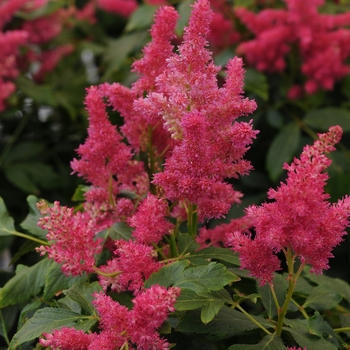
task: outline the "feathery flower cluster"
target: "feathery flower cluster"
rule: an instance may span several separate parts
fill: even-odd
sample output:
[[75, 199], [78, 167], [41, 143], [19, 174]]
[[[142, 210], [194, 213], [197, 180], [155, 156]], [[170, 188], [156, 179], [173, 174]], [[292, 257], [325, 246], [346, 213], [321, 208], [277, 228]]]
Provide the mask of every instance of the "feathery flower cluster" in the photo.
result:
[[145, 280], [150, 277], [152, 273], [158, 271], [162, 266], [160, 262], [156, 261], [157, 255], [153, 247], [138, 242], [118, 240], [115, 244], [117, 248], [114, 252], [116, 257], [108, 260], [107, 264], [99, 267], [104, 273], [112, 275], [112, 277], [99, 275], [99, 282], [105, 291], [110, 286], [113, 291], [133, 291], [135, 295], [141, 290], [142, 290]]
[[48, 230], [47, 238], [51, 245], [49, 246], [41, 246], [36, 250], [43, 254], [48, 253], [49, 258], [55, 260], [58, 264], [62, 264], [62, 271], [67, 275], [75, 276], [85, 272], [94, 272], [95, 256], [102, 252], [102, 248], [101, 239], [94, 239], [96, 231], [92, 221], [87, 213], [73, 213], [73, 208], [61, 207], [59, 203], [55, 202], [53, 207], [49, 207], [48, 204], [43, 201], [38, 203], [38, 208], [44, 217], [39, 220], [38, 225], [45, 230]]
[[136, 152], [147, 148], [147, 144], [152, 143], [154, 148], [155, 155], [163, 155], [168, 150], [172, 148], [172, 142], [169, 134], [163, 127], [161, 117], [156, 109], [150, 114], [145, 114], [142, 107], [137, 107], [137, 100], [150, 91], [158, 91], [155, 81], [157, 76], [163, 72], [166, 67], [166, 61], [173, 49], [173, 45], [170, 42], [174, 36], [174, 32], [178, 15], [176, 11], [173, 7], [166, 6], [160, 8], [155, 15], [154, 23], [151, 29], [152, 40], [143, 50], [144, 56], [133, 64], [133, 70], [140, 75], [140, 79], [132, 85], [131, 89], [125, 87], [117, 83], [109, 84], [105, 84], [101, 86], [109, 100], [109, 104], [120, 113], [124, 120], [124, 124], [121, 129], [122, 133], [126, 136], [129, 142]]
[[48, 257], [53, 260], [62, 265], [62, 271], [67, 275], [78, 275], [84, 272], [94, 272], [95, 256], [99, 254], [102, 250], [102, 246], [101, 239], [95, 239], [96, 228], [89, 216], [86, 212], [82, 213], [78, 212], [74, 215], [73, 208], [61, 207], [59, 203], [55, 202], [53, 207], [49, 207], [47, 203], [40, 201], [37, 206], [41, 213], [44, 217], [39, 220], [38, 225], [42, 228], [48, 231], [47, 238], [51, 246], [40, 246], [37, 250], [43, 254], [48, 253]]
[[306, 2], [302, 0], [286, 0], [287, 9], [265, 9], [256, 14], [244, 8], [237, 8], [235, 12], [240, 19], [255, 35], [255, 39], [240, 44], [237, 48], [237, 52], [244, 55], [249, 63], [255, 66], [260, 70], [270, 72], [281, 72], [286, 66], [285, 55], [290, 52], [292, 45], [296, 45], [299, 49], [301, 60], [301, 71], [306, 77], [304, 88], [307, 93], [312, 94], [320, 88], [327, 90], [332, 89], [335, 82], [349, 73], [350, 69], [346, 62], [350, 55], [350, 30], [345, 27], [350, 25], [350, 13], [330, 15], [318, 13], [318, 8], [325, 2], [321, 0], [314, 0]]
[[213, 64], [210, 52], [206, 49], [207, 43], [206, 37], [209, 31], [209, 25], [212, 15], [208, 1], [201, 1], [194, 4], [188, 27], [185, 28], [184, 40], [178, 49], [180, 54], [173, 54], [168, 58], [166, 69], [156, 79], [157, 91], [151, 92], [146, 98], [137, 100], [137, 109], [142, 111], [149, 118], [158, 114], [163, 118], [165, 127], [171, 134], [175, 144], [172, 154], [165, 160], [164, 171], [154, 175], [154, 183], [162, 187], [167, 198], [174, 201], [186, 200], [198, 206], [198, 213], [201, 219], [224, 216], [232, 204], [239, 201], [240, 193], [233, 190], [232, 186], [224, 182], [224, 178], [229, 178], [248, 173], [251, 167], [249, 162], [243, 160], [243, 156], [256, 134], [250, 123], [232, 123], [240, 116], [253, 112], [256, 107], [255, 102], [242, 98], [243, 76], [242, 61], [236, 57], [228, 63], [225, 87], [218, 88], [216, 78], [219, 68]]
[[169, 348], [169, 343], [160, 337], [157, 330], [167, 318], [168, 313], [174, 311], [174, 306], [176, 299], [180, 293], [180, 289], [173, 287], [168, 289], [155, 285], [137, 295], [133, 300], [134, 305], [133, 309], [129, 310], [124, 306], [115, 301], [109, 296], [101, 294], [96, 294], [94, 304], [100, 316], [100, 333], [95, 333], [85, 334], [81, 331], [66, 327], [55, 331], [51, 334], [44, 334], [46, 339], [40, 339], [41, 345], [49, 347], [53, 350], [113, 350], [123, 347], [131, 349], [158, 350], [165, 350]]
[[252, 206], [247, 209], [247, 217], [252, 220], [256, 235], [253, 240], [248, 235], [237, 232], [228, 235], [228, 245], [232, 246], [234, 251], [240, 253], [241, 267], [249, 270], [251, 275], [259, 279], [261, 284], [272, 281], [274, 272], [280, 268], [280, 263], [275, 253], [290, 248], [302, 263], [310, 264], [314, 273], [322, 273], [322, 270], [329, 268], [328, 261], [333, 256], [331, 252], [334, 247], [341, 242], [342, 237], [346, 234], [345, 230], [349, 225], [348, 217], [350, 216], [350, 197], [346, 197], [334, 204], [328, 203], [329, 195], [323, 192], [328, 175], [322, 172], [331, 164], [331, 160], [324, 154], [336, 149], [333, 146], [341, 140], [342, 130], [338, 125], [330, 128], [329, 133], [319, 134], [319, 140], [315, 141], [314, 146], [305, 146], [300, 158], [295, 160], [291, 165], [285, 164], [284, 168], [288, 171], [288, 178], [277, 190], [269, 189], [268, 198], [276, 201], [258, 206]]
[[[88, 91], [85, 102], [89, 115], [89, 120], [88, 137], [84, 144], [79, 146], [77, 152], [81, 157], [81, 159], [75, 159], [71, 162], [71, 166], [74, 172], [83, 177], [93, 185], [86, 195], [88, 203], [86, 209], [90, 211], [95, 211], [94, 218], [100, 215], [107, 216], [103, 218], [100, 216], [99, 221], [106, 220], [106, 227], [119, 219], [122, 212], [125, 216], [125, 201], [129, 203], [128, 209], [134, 208], [131, 201], [126, 199], [118, 200], [116, 197], [122, 189], [132, 190], [138, 193], [140, 188], [143, 191], [148, 190], [144, 186], [138, 187], [136, 183], [145, 181], [146, 174], [143, 169], [143, 163], [132, 160], [132, 149], [123, 142], [122, 138], [115, 125], [111, 124], [105, 109], [106, 107], [103, 101], [103, 90], [96, 87], [90, 87]], [[130, 213], [129, 209], [127, 210], [126, 214]], [[121, 204], [122, 210], [118, 204]]]
[[149, 194], [147, 197], [139, 206], [136, 213], [128, 220], [129, 225], [135, 228], [132, 234], [135, 239], [139, 242], [146, 244], [158, 243], [162, 239], [163, 235], [168, 234], [169, 230], [173, 228], [173, 226], [170, 222], [165, 219], [168, 211], [168, 204], [164, 199], [159, 199], [153, 195]]

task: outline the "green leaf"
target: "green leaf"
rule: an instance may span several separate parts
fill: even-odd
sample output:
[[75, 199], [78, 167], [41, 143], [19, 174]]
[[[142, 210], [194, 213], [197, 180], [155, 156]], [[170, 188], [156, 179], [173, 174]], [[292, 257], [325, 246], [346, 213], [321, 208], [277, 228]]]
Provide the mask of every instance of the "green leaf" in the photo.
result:
[[290, 325], [292, 328], [283, 327], [283, 329], [291, 334], [300, 347], [304, 348], [304, 347], [308, 350], [336, 350], [337, 348], [332, 344], [324, 339], [310, 333], [304, 321], [298, 320], [289, 320], [285, 319], [285, 324]]
[[266, 165], [271, 180], [276, 181], [283, 172], [283, 167], [284, 163], [291, 161], [296, 150], [299, 144], [300, 136], [300, 130], [298, 126], [294, 123], [290, 123], [282, 128], [272, 142], [268, 151]]
[[30, 319], [33, 315], [38, 309], [42, 308], [42, 302], [39, 300], [35, 300], [32, 302], [27, 304], [21, 311], [18, 322], [18, 326], [17, 329], [19, 329], [26, 323], [28, 319]]
[[195, 251], [199, 248], [199, 244], [187, 233], [179, 233], [178, 237], [177, 238], [178, 249], [180, 254], [183, 255], [187, 253], [191, 253]]
[[327, 286], [321, 285], [314, 288], [312, 292], [311, 292], [302, 306], [305, 309], [307, 306], [316, 310], [327, 310], [337, 306], [343, 298], [338, 292], [331, 289]]
[[[81, 328], [79, 322], [85, 319], [84, 325], [86, 325], [86, 320], [89, 321], [88, 324], [90, 327], [92, 318], [91, 317], [83, 316], [74, 312], [68, 310], [56, 308], [45, 308], [37, 311], [31, 319], [27, 321], [24, 325], [14, 336], [10, 344], [9, 350], [14, 350], [19, 345], [23, 343], [37, 338], [44, 333], [49, 333], [56, 329], [64, 327], [71, 327], [73, 326]], [[95, 321], [96, 323], [97, 319], [96, 317]]]
[[81, 312], [81, 306], [75, 301], [67, 297], [65, 297], [58, 300], [57, 303], [58, 304], [60, 308], [69, 310], [80, 314]]
[[26, 141], [22, 142], [21, 142], [14, 146], [14, 147], [8, 155], [7, 154], [6, 161], [7, 163], [11, 163], [21, 161], [26, 161], [29, 159], [33, 159], [37, 157], [45, 150], [45, 146], [44, 143]]
[[71, 200], [76, 202], [83, 201], [81, 202], [85, 201], [85, 194], [90, 188], [90, 186], [82, 185], [80, 184], [75, 190], [75, 191], [71, 199]]
[[339, 294], [349, 302], [350, 302], [350, 288], [349, 284], [342, 280], [338, 278], [332, 278], [325, 275], [317, 275], [310, 273], [310, 266], [306, 266], [304, 269], [305, 277], [306, 279], [311, 281], [319, 285], [319, 286], [323, 286], [330, 291], [332, 291], [338, 294]]
[[72, 282], [78, 282], [81, 277], [77, 277], [67, 276], [63, 274], [61, 269], [61, 265], [54, 262], [52, 262], [51, 266], [47, 269], [45, 278], [46, 284], [45, 282], [44, 292], [43, 296], [44, 300], [50, 300], [56, 293], [65, 289], [72, 285]]
[[0, 198], [0, 236], [5, 236], [12, 235], [12, 234], [15, 230], [14, 224], [14, 220], [10, 217], [5, 204], [1, 196]]
[[18, 271], [14, 277], [10, 279], [0, 291], [0, 308], [22, 302], [28, 300], [33, 296], [38, 294], [45, 283], [45, 276], [47, 269], [51, 266], [52, 261], [45, 258], [29, 268], [25, 266], [21, 265], [17, 268], [17, 272]]
[[131, 239], [132, 233], [132, 228], [126, 224], [122, 222], [116, 222], [114, 225], [107, 229], [107, 230], [109, 237], [110, 237], [114, 240], [124, 240], [128, 241]]
[[308, 320], [308, 328], [311, 334], [317, 335], [318, 337], [323, 338], [333, 344], [339, 348], [339, 342], [336, 334], [333, 330], [331, 326], [323, 319], [318, 311], [317, 310], [312, 318], [311, 316]]
[[42, 85], [44, 84], [38, 85], [31, 80], [23, 76], [19, 76], [16, 80], [16, 87], [20, 90], [26, 95], [30, 97], [39, 104], [50, 106], [57, 106], [57, 102], [54, 95], [54, 91], [52, 90], [52, 86], [48, 85]]
[[212, 247], [208, 247], [210, 248], [205, 248], [196, 252], [191, 254], [187, 259], [191, 261], [192, 258], [196, 258], [200, 257], [206, 260], [208, 259], [228, 262], [235, 265], [240, 266], [240, 262], [238, 256], [234, 254], [232, 250], [228, 248]]
[[177, 311], [192, 310], [203, 307], [208, 302], [220, 301], [224, 303], [232, 303], [232, 299], [229, 293], [224, 289], [214, 292], [210, 292], [197, 294], [192, 290], [184, 288], [181, 292], [180, 296], [177, 298], [175, 307]]
[[24, 221], [20, 224], [21, 227], [29, 232], [33, 235], [41, 239], [45, 239], [46, 241], [46, 237], [47, 231], [38, 226], [38, 222], [39, 220], [42, 216], [36, 205], [36, 203], [40, 200], [35, 196], [30, 194], [27, 198], [27, 202], [29, 206], [29, 213], [26, 217]]
[[174, 286], [191, 289], [197, 293], [206, 292], [210, 290], [212, 291], [216, 291], [220, 290], [224, 286], [232, 282], [239, 280], [239, 278], [235, 275], [229, 271], [227, 271], [225, 266], [218, 263], [212, 262], [207, 265], [187, 269], [177, 277], [174, 283]]
[[107, 47], [105, 51], [104, 60], [107, 65], [105, 73], [102, 79], [105, 80], [112, 75], [112, 74], [120, 69], [128, 55], [136, 48], [139, 46], [142, 47], [147, 37], [147, 32], [136, 32], [119, 37], [118, 39], [110, 40]]
[[69, 289], [64, 291], [64, 294], [69, 298], [77, 302], [81, 307], [92, 315], [97, 316], [95, 309], [92, 303], [94, 299], [93, 294], [103, 291], [101, 285], [97, 282], [90, 283], [86, 282], [79, 282], [73, 286]]
[[167, 265], [166, 265], [156, 272], [151, 275], [149, 279], [145, 282], [145, 288], [148, 288], [153, 285], [157, 284], [161, 286], [168, 287], [172, 285], [175, 281], [183, 272], [185, 268], [189, 265], [189, 261], [185, 260], [181, 260], [183, 261], [177, 261], [171, 264]]
[[311, 127], [321, 131], [328, 131], [330, 126], [338, 125], [342, 127], [345, 133], [346, 132], [350, 131], [350, 112], [345, 109], [334, 107], [328, 107], [330, 108], [325, 108], [311, 111], [307, 113], [304, 120], [303, 120], [305, 124]]
[[155, 13], [158, 7], [156, 6], [147, 5], [143, 4], [144, 5], [139, 5], [137, 9], [132, 13], [125, 28], [125, 32], [130, 32], [136, 30], [149, 28], [153, 22], [154, 16]]
[[58, 175], [53, 171], [52, 167], [48, 165], [41, 162], [28, 161], [28, 162], [15, 163], [9, 164], [4, 168], [4, 173], [8, 181], [23, 191], [29, 193], [39, 193], [39, 189], [38, 184], [41, 188], [45, 188], [47, 189], [57, 187], [58, 183]]
[[[218, 313], [216, 317], [208, 324], [203, 324], [200, 317], [200, 312], [196, 310], [188, 312], [182, 317], [176, 329], [177, 331], [187, 333], [207, 334], [223, 337], [238, 335], [259, 328], [259, 326], [250, 320], [243, 314], [225, 305]], [[274, 326], [263, 318], [255, 316], [253, 318], [267, 328], [273, 328]]]
[[266, 76], [262, 73], [252, 68], [248, 68], [246, 71], [244, 81], [244, 91], [254, 93], [265, 101], [267, 101], [269, 97], [269, 95], [268, 91], [269, 87], [267, 81]]
[[206, 302], [203, 307], [201, 311], [201, 321], [205, 324], [206, 324], [213, 320], [225, 303], [223, 300], [214, 299]]
[[175, 30], [176, 34], [178, 37], [182, 37], [182, 36], [184, 32], [184, 28], [188, 23], [189, 18], [190, 18], [192, 6], [191, 8], [192, 3], [193, 5], [194, 0], [182, 0], [178, 7], [179, 19]]
[[280, 337], [279, 337], [275, 334], [271, 334], [273, 335], [267, 335], [257, 344], [242, 345], [240, 344], [233, 345], [228, 348], [228, 350], [285, 350], [286, 348], [282, 341]]

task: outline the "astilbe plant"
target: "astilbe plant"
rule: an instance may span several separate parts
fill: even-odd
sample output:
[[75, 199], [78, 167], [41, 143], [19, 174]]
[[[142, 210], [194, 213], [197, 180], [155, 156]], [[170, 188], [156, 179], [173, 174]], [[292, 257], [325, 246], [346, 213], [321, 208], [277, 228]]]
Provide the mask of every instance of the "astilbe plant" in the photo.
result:
[[289, 93], [294, 99], [303, 89], [309, 94], [313, 94], [319, 89], [332, 90], [335, 82], [349, 74], [349, 67], [347, 63], [350, 53], [349, 37], [350, 33], [348, 28], [350, 19], [349, 12], [342, 14], [320, 14], [318, 8], [324, 4], [324, 0], [315, 0], [306, 2], [301, 0], [286, 0], [287, 9], [265, 9], [256, 14], [242, 7], [235, 9], [235, 14], [249, 29], [256, 36], [252, 40], [241, 42], [237, 48], [237, 53], [244, 55], [248, 62], [259, 70], [267, 72], [281, 72], [285, 70], [287, 65], [287, 53], [291, 54], [290, 60], [295, 60], [296, 56], [300, 59], [291, 64], [294, 68], [300, 66], [300, 72], [303, 76], [304, 83], [302, 87], [293, 86]]
[[[327, 133], [319, 134], [314, 144], [305, 146], [300, 158], [285, 166], [287, 178], [277, 190], [269, 189], [267, 203], [248, 207], [245, 216], [213, 228], [205, 227], [209, 220], [225, 217], [233, 204], [240, 203], [243, 194], [232, 186], [232, 181], [250, 172], [252, 164], [244, 157], [258, 133], [250, 120], [243, 120], [257, 108], [255, 101], [243, 96], [244, 69], [242, 59], [235, 57], [227, 63], [225, 81], [219, 85], [217, 77], [221, 68], [214, 64], [207, 40], [213, 14], [208, 0], [198, 0], [194, 5], [182, 42], [175, 53], [172, 41], [179, 13], [171, 6], [158, 8], [150, 33], [153, 40], [143, 48], [143, 57], [133, 63], [132, 69], [140, 78], [128, 88], [119, 83], [104, 83], [87, 89], [85, 103], [89, 122], [87, 139], [77, 150], [78, 157], [71, 162], [72, 171], [90, 183], [84, 189], [84, 202], [78, 208], [69, 208], [56, 202], [52, 205], [44, 201], [37, 203], [40, 228], [44, 229], [46, 239], [32, 238], [41, 245], [35, 249], [47, 257], [28, 270], [20, 267], [15, 277], [0, 290], [0, 306], [6, 306], [26, 300], [17, 295], [26, 274], [37, 279], [28, 296], [41, 294], [39, 303], [31, 304], [23, 314], [31, 310], [37, 310], [15, 335], [9, 345], [9, 350], [39, 337], [38, 346], [56, 350], [177, 349], [220, 348], [233, 350], [246, 349], [309, 349], [330, 350], [350, 346], [336, 333], [347, 331], [347, 310], [325, 277], [316, 279], [329, 265], [333, 248], [341, 242], [349, 225], [350, 201], [348, 196], [332, 205], [324, 189], [328, 176], [325, 170], [332, 163], [326, 154], [334, 150], [343, 135], [340, 126], [332, 126]], [[342, 327], [333, 327], [318, 312], [336, 308], [338, 313], [333, 323]], [[107, 108], [119, 113], [122, 126], [111, 124]], [[338, 282], [345, 297], [349, 303], [350, 286]], [[324, 284], [329, 290], [326, 303], [314, 302], [325, 295]], [[287, 274], [275, 273], [282, 270], [282, 258], [287, 267]], [[6, 231], [12, 224], [1, 211], [0, 218], [6, 217]], [[41, 302], [47, 303], [50, 307], [42, 307]]]

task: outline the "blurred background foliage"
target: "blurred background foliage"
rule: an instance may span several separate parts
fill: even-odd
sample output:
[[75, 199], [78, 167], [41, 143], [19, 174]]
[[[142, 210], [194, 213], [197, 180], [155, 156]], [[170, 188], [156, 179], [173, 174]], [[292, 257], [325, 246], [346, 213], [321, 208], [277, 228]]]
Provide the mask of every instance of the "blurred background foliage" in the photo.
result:
[[[141, 56], [144, 45], [150, 40], [149, 31], [157, 5], [139, 3], [136, 9], [127, 17], [96, 7], [94, 23], [72, 16], [68, 18], [69, 25], [63, 27], [59, 34], [49, 42], [34, 46], [37, 51], [68, 44], [73, 45], [73, 50], [61, 58], [54, 67], [38, 80], [34, 78], [35, 63], [25, 64], [15, 80], [16, 90], [7, 100], [7, 108], [0, 113], [0, 192], [10, 213], [18, 223], [24, 220], [28, 211], [27, 196], [32, 194], [52, 202], [57, 199], [64, 205], [74, 205], [73, 196], [78, 185], [83, 183], [75, 175], [71, 175], [70, 161], [76, 156], [75, 149], [86, 139], [87, 115], [84, 109], [85, 88], [93, 84], [116, 81], [128, 86], [137, 78], [130, 70], [131, 63]], [[262, 203], [266, 198], [266, 192], [271, 187], [276, 187], [285, 177], [283, 164], [290, 161], [301, 152], [303, 146], [312, 143], [317, 133], [326, 131], [330, 125], [340, 124], [344, 130], [343, 139], [336, 152], [332, 153], [333, 164], [329, 170], [330, 178], [327, 189], [333, 201], [350, 193], [350, 75], [338, 80], [330, 91], [320, 90], [311, 95], [306, 94], [296, 99], [288, 98], [288, 90], [296, 78], [291, 72], [290, 67], [298, 63], [298, 56], [291, 52], [287, 56], [288, 67], [281, 74], [261, 72], [246, 62], [245, 95], [256, 100], [258, 108], [252, 116], [254, 127], [261, 131], [247, 155], [255, 169], [250, 175], [231, 182], [235, 187], [245, 193], [241, 205], [233, 207], [223, 222], [241, 216], [246, 205]], [[254, 12], [267, 8], [286, 8], [283, 1], [230, 0], [221, 1], [231, 12], [225, 13], [226, 19], [232, 21], [235, 29], [243, 39], [253, 37], [246, 26], [237, 18], [233, 16], [233, 8], [243, 6]], [[51, 1], [32, 13], [17, 11], [6, 25], [5, 30], [19, 29], [24, 22], [46, 17], [60, 10], [70, 8], [72, 1]], [[350, 281], [349, 241], [337, 248], [329, 273]], [[228, 60], [234, 56], [238, 43], [220, 46], [210, 42], [216, 64], [224, 66]], [[179, 42], [190, 13], [191, 0], [170, 1], [179, 11], [181, 18], [178, 23], [175, 42]], [[350, 13], [350, 0], [333, 1], [329, 0], [319, 9], [323, 13]], [[27, 252], [24, 240], [17, 238], [1, 239], [0, 251], [10, 250], [13, 257], [21, 248], [23, 253]], [[16, 263], [27, 263], [38, 259], [37, 254], [23, 254]], [[89, 2], [81, 0], [73, 4], [78, 9], [83, 9]], [[28, 48], [21, 46], [19, 58], [25, 59]], [[123, 123], [117, 114], [111, 112], [111, 117], [115, 123]], [[12, 272], [6, 272], [1, 283], [5, 282]], [[218, 221], [207, 222], [208, 227], [214, 227]], [[218, 76], [219, 83], [224, 72]]]

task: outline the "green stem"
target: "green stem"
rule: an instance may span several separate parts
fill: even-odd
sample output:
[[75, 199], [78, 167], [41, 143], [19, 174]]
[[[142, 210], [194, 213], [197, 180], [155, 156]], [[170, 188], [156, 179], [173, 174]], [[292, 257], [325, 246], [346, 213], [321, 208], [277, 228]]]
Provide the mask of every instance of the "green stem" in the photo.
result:
[[274, 290], [274, 287], [272, 283], [269, 283], [270, 288], [272, 295], [272, 296], [274, 300], [275, 305], [277, 310], [280, 310], [281, 308], [278, 301], [276, 294]]
[[116, 271], [111, 273], [107, 273], [101, 270], [98, 267], [94, 266], [93, 265], [93, 270], [98, 274], [105, 277], [113, 277], [117, 276], [123, 272], [121, 271]]
[[187, 205], [188, 224], [188, 231], [189, 235], [193, 238], [195, 238], [197, 234], [197, 228], [198, 220], [197, 207], [195, 204], [189, 203], [188, 207]]
[[171, 233], [169, 237], [170, 241], [169, 243], [170, 243], [171, 256], [174, 257], [178, 257], [179, 255], [179, 253], [176, 241], [175, 234], [173, 233]]
[[7, 157], [16, 141], [19, 137], [24, 128], [30, 119], [31, 116], [28, 112], [22, 119], [14, 132], [5, 146], [0, 156], [0, 169], [3, 164], [6, 158]]
[[286, 313], [290, 302], [291, 302], [297, 280], [299, 276], [305, 265], [306, 264], [301, 264], [296, 274], [294, 274], [294, 269], [295, 257], [292, 252], [291, 248], [288, 248], [286, 252], [286, 260], [288, 268], [289, 280], [288, 292], [287, 293], [286, 298], [282, 307], [279, 311], [278, 316], [278, 320], [276, 330], [276, 335], [281, 336], [283, 326]]
[[334, 332], [339, 333], [344, 332], [348, 332], [350, 331], [350, 327], [344, 327], [342, 328], [337, 328], [333, 329]]
[[293, 299], [290, 300], [297, 306], [299, 311], [302, 313], [305, 318], [306, 319], [310, 318], [309, 317], [304, 308], [300, 305]]
[[43, 245], [49, 246], [50, 244], [46, 241], [39, 239], [23, 233], [16, 231], [9, 230], [5, 228], [2, 228], [2, 231], [5, 231], [13, 235], [24, 238], [30, 240], [31, 240], [40, 244]]
[[269, 335], [271, 335], [271, 332], [270, 332], [261, 324], [252, 316], [248, 313], [237, 303], [238, 304], [233, 304], [235, 308], [236, 307], [237, 308], [246, 316], [255, 324], [260, 328], [266, 333]]
[[159, 256], [163, 259], [161, 260], [165, 260], [166, 259], [166, 255], [162, 252], [162, 248], [160, 248], [157, 244], [153, 243], [152, 244], [152, 245], [155, 249], [158, 255]]

